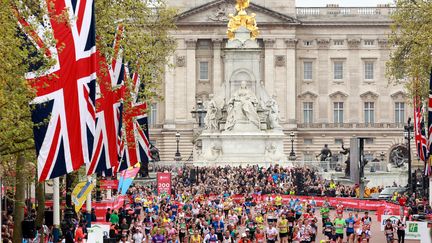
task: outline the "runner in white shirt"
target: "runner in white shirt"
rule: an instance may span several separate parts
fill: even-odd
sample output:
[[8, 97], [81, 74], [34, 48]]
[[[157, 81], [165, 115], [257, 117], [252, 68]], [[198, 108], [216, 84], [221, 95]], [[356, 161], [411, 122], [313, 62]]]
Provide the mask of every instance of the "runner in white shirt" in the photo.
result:
[[274, 222], [271, 222], [267, 228], [266, 231], [266, 235], [267, 241], [268, 243], [272, 243], [276, 242], [278, 234], [278, 230], [276, 229], [275, 224]]

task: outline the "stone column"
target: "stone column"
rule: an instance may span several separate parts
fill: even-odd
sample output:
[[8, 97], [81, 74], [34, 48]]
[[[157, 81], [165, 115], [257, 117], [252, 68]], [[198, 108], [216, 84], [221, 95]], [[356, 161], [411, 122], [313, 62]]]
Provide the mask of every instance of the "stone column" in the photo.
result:
[[264, 73], [265, 87], [267, 92], [271, 95], [272, 94], [274, 94], [274, 72], [275, 68], [274, 55], [274, 50], [273, 48], [275, 43], [275, 39], [264, 39], [265, 49], [264, 66], [265, 64]]
[[213, 43], [213, 93], [218, 93], [222, 88], [222, 77], [223, 79], [222, 72], [222, 66], [221, 53], [221, 49], [222, 39], [212, 39]]
[[[174, 98], [175, 100], [174, 93], [174, 79], [175, 73], [173, 69], [167, 65], [165, 68], [165, 82], [164, 86], [165, 92], [164, 102], [165, 108], [165, 115], [164, 128], [167, 129], [173, 129], [175, 128], [174, 123]], [[169, 63], [173, 63], [174, 61], [174, 56], [169, 57]]]
[[289, 128], [293, 128], [296, 127], [296, 109], [297, 107], [296, 100], [296, 49], [297, 39], [286, 39], [285, 42], [287, 47], [286, 58], [286, 68], [287, 72], [286, 89], [287, 90], [286, 97], [286, 120], [289, 125]]
[[196, 66], [196, 47], [197, 39], [186, 39], [186, 67], [185, 88], [186, 100], [185, 109], [186, 115], [186, 120], [192, 122], [194, 121], [190, 112], [196, 104], [196, 77], [197, 73]]

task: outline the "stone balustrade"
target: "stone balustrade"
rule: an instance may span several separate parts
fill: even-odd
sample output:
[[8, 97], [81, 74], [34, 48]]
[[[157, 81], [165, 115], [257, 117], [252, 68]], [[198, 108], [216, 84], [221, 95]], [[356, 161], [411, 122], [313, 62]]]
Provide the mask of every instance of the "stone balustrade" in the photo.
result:
[[296, 7], [297, 16], [301, 17], [316, 16], [344, 16], [348, 17], [359, 16], [375, 16], [379, 15], [384, 16], [389, 16], [394, 12], [395, 8], [387, 6], [379, 7], [338, 7], [337, 5], [333, 7], [332, 6], [324, 7]]
[[403, 128], [404, 124], [390, 123], [300, 123], [299, 125], [298, 123], [298, 128], [314, 128], [318, 129], [327, 128], [357, 128], [387, 128], [391, 129], [398, 128]]

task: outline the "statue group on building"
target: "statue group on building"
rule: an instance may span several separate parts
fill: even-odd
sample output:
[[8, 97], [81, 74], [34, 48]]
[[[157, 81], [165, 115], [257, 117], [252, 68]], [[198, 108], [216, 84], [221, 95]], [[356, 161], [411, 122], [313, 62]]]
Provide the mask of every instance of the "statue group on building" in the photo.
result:
[[[224, 130], [227, 131], [233, 131], [236, 125], [242, 126], [246, 124], [252, 124], [257, 130], [261, 130], [261, 119], [258, 110], [261, 109], [264, 113], [267, 129], [280, 129], [281, 127], [279, 123], [279, 108], [275, 99], [275, 96], [271, 97], [264, 101], [260, 102], [256, 95], [248, 88], [246, 82], [242, 80], [240, 87], [231, 97], [225, 105], [220, 105], [217, 101], [213, 94], [209, 96], [210, 99], [206, 106], [207, 111], [205, 119], [205, 129], [209, 131], [220, 131], [220, 122], [225, 121]], [[223, 117], [222, 109], [226, 109], [226, 118]]]

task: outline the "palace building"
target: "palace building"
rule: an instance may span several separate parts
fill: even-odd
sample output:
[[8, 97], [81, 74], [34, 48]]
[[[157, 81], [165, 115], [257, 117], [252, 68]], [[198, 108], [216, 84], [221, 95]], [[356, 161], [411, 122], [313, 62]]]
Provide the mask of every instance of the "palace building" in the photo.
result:
[[[260, 77], [254, 77], [267, 91], [270, 95], [274, 95], [279, 107], [280, 124], [285, 135], [283, 149], [288, 158], [292, 144], [298, 161], [315, 161], [323, 145], [327, 143], [334, 155], [339, 155], [342, 143], [348, 146], [351, 137], [367, 137], [365, 148], [367, 158], [376, 161], [391, 161], [396, 159], [398, 150], [406, 143], [402, 128], [413, 113], [403, 89], [403, 85], [390, 84], [385, 76], [386, 62], [389, 58], [388, 37], [390, 30], [392, 8], [387, 5], [379, 5], [375, 7], [341, 7], [331, 4], [324, 7], [295, 7], [295, 0], [252, 0], [247, 13], [255, 13], [260, 33], [257, 38], [260, 54], [259, 68]], [[167, 4], [180, 10], [176, 19], [177, 29], [171, 33], [177, 41], [177, 50], [170, 60], [174, 67], [167, 67], [163, 88], [164, 101], [152, 105], [148, 113], [149, 117], [151, 142], [160, 149], [161, 161], [173, 161], [176, 150], [176, 132], [180, 132], [179, 144], [182, 160], [193, 161], [200, 149], [199, 135], [202, 131], [206, 105], [211, 95], [216, 93], [228, 83], [252, 77], [251, 70], [244, 70], [234, 78], [226, 74], [225, 56], [227, 39], [227, 25], [230, 13], [235, 14], [235, 1], [221, 0], [168, 0]]]

